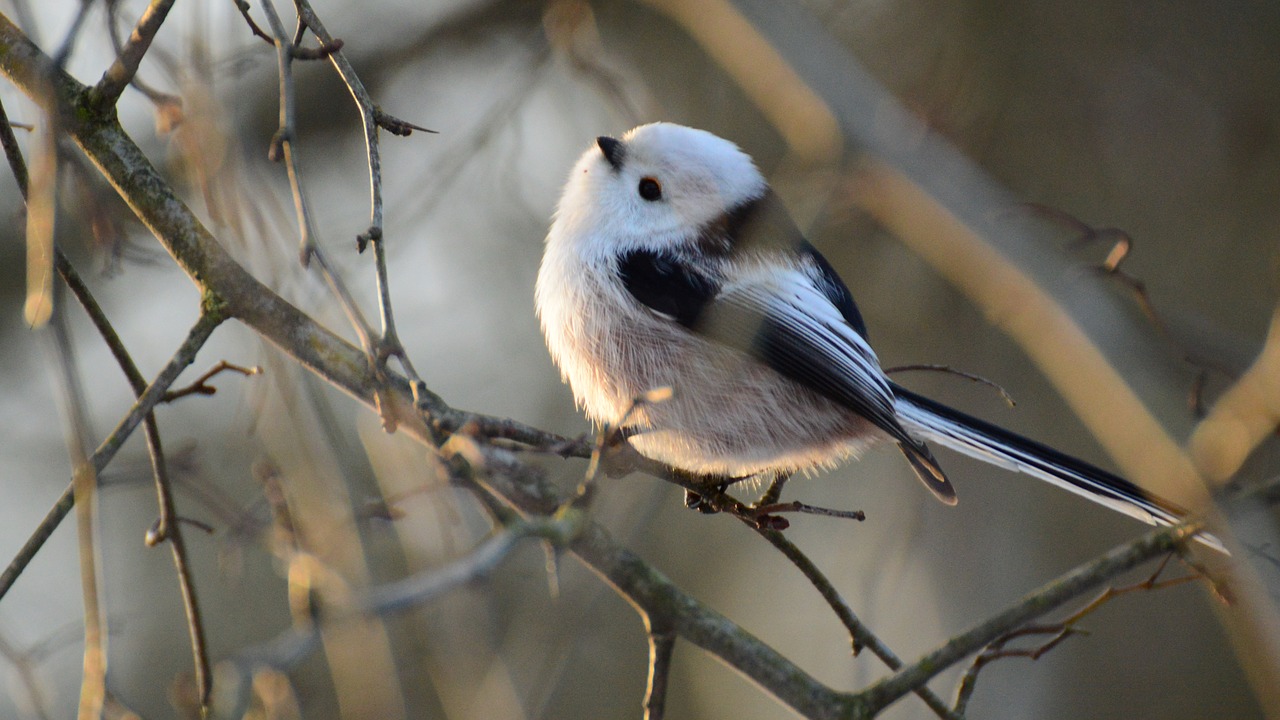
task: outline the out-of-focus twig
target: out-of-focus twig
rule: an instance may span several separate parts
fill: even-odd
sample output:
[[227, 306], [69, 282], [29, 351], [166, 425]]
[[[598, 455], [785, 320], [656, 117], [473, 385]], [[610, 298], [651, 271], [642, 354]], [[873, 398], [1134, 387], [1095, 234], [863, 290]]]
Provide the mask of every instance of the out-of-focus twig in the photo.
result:
[[[136, 65], [128, 83], [149, 99], [161, 114], [167, 127], [173, 127], [181, 118], [182, 100], [176, 96], [161, 91], [139, 79]], [[107, 5], [108, 23], [108, 33], [118, 61], [123, 58], [128, 47], [120, 38], [118, 24], [120, 3], [110, 1]], [[140, 30], [143, 20], [147, 20], [148, 16], [145, 13], [138, 26]], [[137, 29], [131, 37], [130, 41], [139, 36]], [[105, 80], [105, 75], [100, 84]], [[151, 8], [146, 12], [150, 13]]]
[[538, 538], [564, 546], [578, 531], [577, 521], [549, 519], [516, 520], [464, 556], [441, 567], [428, 569], [403, 579], [375, 587], [354, 595], [342, 606], [319, 608], [317, 621], [300, 622], [279, 636], [258, 646], [237, 653], [232, 660], [245, 678], [261, 667], [267, 666], [280, 670], [290, 670], [319, 647], [320, 624], [332, 625], [355, 619], [399, 613], [429, 603], [453, 590], [490, 575], [523, 539]]
[[[368, 406], [385, 401], [380, 410], [398, 417], [406, 434], [435, 445], [438, 433], [420, 413], [420, 401], [412, 396], [408, 383], [398, 377], [378, 378], [363, 349], [352, 346], [286, 302], [243, 269], [178, 199], [114, 118], [72, 116], [66, 129], [198, 286], [220, 315], [239, 319], [301, 363]], [[929, 677], [980, 648], [995, 635], [965, 635], [943, 649], [864, 694], [843, 693], [828, 688], [772, 648], [686, 593], [647, 563], [614, 541], [603, 528], [587, 519], [578, 533], [566, 543], [567, 548], [646, 615], [669, 623], [681, 637], [709, 651], [800, 713], [816, 718], [861, 717], [922, 686]], [[535, 466], [492, 444], [475, 443], [486, 455], [485, 485], [525, 519], [552, 515], [564, 507], [562, 495]], [[1073, 573], [1044, 593], [1041, 611], [1127, 567], [1152, 544], [1166, 551], [1188, 538], [1199, 528], [1180, 526], [1143, 538], [1126, 553], [1107, 555], [1103, 567], [1087, 569], [1088, 583]], [[0, 69], [28, 93], [34, 77], [48, 62], [13, 25], [0, 15]], [[83, 87], [65, 75], [54, 74], [55, 88], [72, 108], [83, 102]], [[518, 432], [552, 446], [551, 433], [516, 428]], [[1017, 610], [1013, 619], [1025, 624], [1035, 611]], [[470, 414], [454, 409], [449, 421], [465, 418]]]
[[33, 650], [22, 651], [13, 645], [4, 637], [0, 635], [0, 653], [15, 669], [18, 675], [18, 682], [23, 688], [27, 695], [27, 701], [32, 712], [41, 720], [52, 720], [46, 705], [45, 694], [41, 687], [41, 680], [37, 672]]
[[84, 625], [83, 669], [77, 717], [81, 720], [95, 720], [101, 716], [106, 696], [107, 637], [98, 577], [98, 562], [94, 526], [96, 510], [97, 473], [86, 452], [88, 425], [85, 415], [84, 392], [74, 368], [70, 337], [66, 325], [65, 312], [60, 311], [54, 314], [51, 327], [58, 371], [58, 382], [65, 420], [67, 425], [66, 440], [73, 470], [72, 490], [76, 506], [76, 524]]
[[27, 292], [23, 317], [32, 328], [42, 327], [53, 314], [53, 270], [54, 234], [57, 204], [58, 168], [58, 133], [60, 122], [59, 102], [46, 78], [40, 80], [40, 90], [35, 98], [42, 111], [44, 121], [37, 125], [31, 145], [32, 160], [25, 198], [26, 204]]
[[[211, 690], [209, 663], [199, 608], [189, 571], [184, 541], [178, 524], [160, 440], [158, 424], [152, 411], [145, 415], [145, 432], [156, 478], [161, 509], [158, 535], [170, 539], [187, 614], [195, 661], [195, 673], [201, 707], [207, 707]], [[54, 264], [59, 274], [95, 324], [139, 397], [145, 392], [147, 384], [97, 302], [67, 259], [55, 249]], [[79, 448], [71, 495], [82, 509], [80, 525], [92, 524], [92, 487], [83, 487], [87, 475], [96, 486], [98, 469], [84, 456], [82, 434], [78, 431], [74, 446]], [[25, 200], [29, 185], [24, 161], [7, 125], [7, 118], [0, 106], [0, 119], [9, 137], [2, 141], [12, 172]], [[105, 663], [105, 652], [102, 647], [90, 648], [90, 633], [103, 634], [100, 626], [90, 626], [88, 612], [98, 613], [95, 577], [85, 578], [86, 588], [93, 584], [93, 603], [86, 594], [86, 684], [91, 662], [90, 651], [101, 654], [100, 662]], [[81, 713], [100, 713], [102, 701], [95, 688], [87, 701], [82, 690]], [[93, 564], [85, 571], [85, 553], [92, 550], [91, 543], [86, 546], [85, 537], [92, 538], [92, 530], [81, 529], [82, 572], [94, 577]], [[64, 365], [68, 362], [69, 343], [60, 320], [56, 330]], [[77, 419], [74, 428], [83, 429], [83, 420]], [[68, 387], [74, 387], [73, 379], [68, 375]], [[16, 579], [19, 569], [8, 581]], [[45, 538], [51, 528], [43, 532]]]
[[[172, 487], [160, 437], [159, 428], [154, 412], [147, 412], [144, 421], [144, 431], [156, 486], [159, 508], [159, 518], [153, 529], [146, 534], [147, 544], [151, 546], [167, 540], [170, 545], [186, 614], [193, 654], [198, 701], [201, 708], [208, 708], [212, 686], [205, 630], [192, 576], [184, 537], [175, 506]], [[63, 255], [59, 252], [56, 259], [57, 270], [89, 316], [124, 373], [136, 397], [140, 398], [147, 391], [147, 383], [112, 325], [79, 275]], [[161, 398], [166, 402], [170, 394], [166, 392]]]
[[1252, 365], [1217, 401], [1196, 427], [1188, 443], [1198, 467], [1205, 477], [1218, 484], [1224, 483], [1237, 472], [1251, 453], [1280, 426], [1280, 308], [1272, 316], [1270, 326], [1263, 348]]

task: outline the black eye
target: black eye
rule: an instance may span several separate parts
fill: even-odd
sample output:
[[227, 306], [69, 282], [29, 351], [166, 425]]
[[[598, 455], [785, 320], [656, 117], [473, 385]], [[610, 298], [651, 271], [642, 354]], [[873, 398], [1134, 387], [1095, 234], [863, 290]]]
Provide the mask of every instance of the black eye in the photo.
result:
[[656, 201], [662, 198], [662, 193], [661, 186], [656, 179], [649, 177], [644, 177], [639, 181], [638, 190], [640, 196], [647, 201]]

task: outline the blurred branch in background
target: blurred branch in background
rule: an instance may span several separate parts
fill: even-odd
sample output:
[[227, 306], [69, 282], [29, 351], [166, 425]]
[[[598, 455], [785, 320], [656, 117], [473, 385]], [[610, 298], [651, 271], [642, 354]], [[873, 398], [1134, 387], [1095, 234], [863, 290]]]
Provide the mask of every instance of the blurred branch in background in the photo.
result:
[[[151, 538], [171, 541], [195, 659], [193, 710], [284, 717], [327, 704], [286, 679], [324, 643], [336, 715], [386, 717], [449, 714], [462, 706], [406, 670], [416, 666], [385, 618], [444, 601], [482, 578], [493, 583], [523, 537], [543, 539], [553, 573], [561, 550], [571, 552], [629, 602], [645, 623], [650, 653], [646, 716], [658, 720], [668, 712], [677, 639], [698, 645], [806, 717], [872, 717], [913, 691], [934, 716], [963, 715], [974, 683], [969, 677], [952, 709], [927, 687], [938, 674], [1030, 627], [1029, 622], [1146, 561], [1184, 550], [1200, 521], [1154, 531], [1073, 570], [907, 664], [856, 615], [833, 583], [787, 534], [780, 513], [814, 508], [803, 503], [743, 504], [719, 489], [696, 485], [662, 468], [644, 467], [755, 528], [810, 580], [858, 648], [869, 647], [893, 672], [849, 689], [815, 674], [697, 598], [612, 537], [598, 513], [601, 493], [573, 497], [547, 479], [549, 458], [589, 458], [594, 448], [589, 438], [569, 439], [515, 419], [456, 408], [448, 391], [418, 378], [393, 321], [378, 128], [402, 135], [419, 128], [381, 112], [346, 54], [366, 50], [331, 36], [308, 1], [294, 3], [297, 23], [291, 36], [272, 4], [237, 2], [236, 32], [275, 47], [278, 122], [271, 148], [286, 164], [304, 262], [315, 259], [358, 336], [353, 346], [249, 272], [211, 233], [125, 129], [116, 111], [173, 2], [153, 1], [96, 86], [86, 88], [63, 70], [92, 6], [84, 2], [54, 59], [45, 55], [8, 18], [0, 17], [0, 69], [44, 111], [38, 140], [47, 152], [31, 179], [49, 205], [27, 213], [35, 305], [60, 313], [38, 261], [57, 265], [103, 334], [137, 397], [131, 410], [93, 456], [73, 457], [74, 482], [0, 579], [2, 598], [75, 502], [82, 512], [80, 558], [91, 579], [94, 557], [87, 491], [140, 422], [146, 428], [161, 511]], [[949, 279], [1025, 349], [1129, 475], [1207, 514], [1216, 533], [1238, 528], [1235, 510], [1220, 518], [1200, 477], [1228, 480], [1276, 426], [1280, 405], [1276, 320], [1262, 355], [1201, 422], [1187, 453], [1140, 376], [1162, 377], [1159, 344], [1101, 295], [1061, 283], [1063, 261], [1034, 248], [1044, 229], [1008, 219], [1013, 200], [978, 169], [904, 110], [804, 8], [751, 0], [674, 3], [655, 0], [644, 4], [670, 17], [738, 87], [789, 145], [789, 159], [809, 168], [846, 164], [858, 204]], [[403, 511], [390, 495], [348, 479], [346, 512], [318, 512], [298, 495], [323, 488], [328, 474], [355, 474], [328, 464], [347, 432], [318, 410], [318, 430], [292, 414], [317, 396], [285, 403], [295, 451], [307, 456], [292, 480], [264, 460], [258, 480], [273, 518], [269, 535], [287, 578], [293, 628], [273, 640], [236, 652], [211, 633], [217, 655], [232, 657], [237, 683], [211, 682], [201, 621], [154, 413], [155, 404], [206, 390], [212, 371], [180, 391], [171, 386], [223, 319], [234, 319], [275, 346], [268, 377], [286, 392], [293, 363], [376, 411], [384, 428], [412, 437], [428, 449], [417, 460], [444, 490], [458, 490], [483, 517], [489, 538], [457, 556], [391, 580], [343, 559], [369, 538], [354, 527], [374, 519], [395, 520]], [[66, 257], [54, 254], [58, 134], [70, 136], [197, 286], [201, 313], [185, 342], [149, 386]], [[537, 86], [552, 81], [559, 59], [628, 121], [643, 119], [657, 103], [632, 97], [641, 70], [613, 66], [588, 3], [485, 3], [469, 6], [410, 42], [366, 51], [416, 55], [449, 32], [484, 34], [489, 22], [533, 37], [520, 81], [432, 165], [414, 221], [431, 219], [471, 158], [539, 97]], [[341, 278], [344, 263], [324, 256], [298, 167], [300, 76], [293, 73], [295, 59], [327, 60], [358, 107], [370, 196], [368, 227], [357, 236], [358, 250], [371, 243], [381, 331], [373, 330]], [[1276, 711], [1273, 607], [1255, 568], [1273, 557], [1275, 546], [1251, 535], [1232, 561], [1211, 563], [1243, 600], [1226, 614], [1265, 708]], [[85, 579], [86, 645], [84, 711], [96, 716], [109, 690], [104, 667], [89, 666], [105, 635]], [[26, 188], [17, 141], [6, 125], [0, 135], [17, 179]], [[1118, 360], [1104, 340], [1125, 335], [1138, 350]], [[208, 201], [216, 221], [240, 230]], [[490, 290], [476, 282], [469, 287], [469, 300]], [[301, 46], [307, 31], [320, 41], [316, 49]], [[386, 367], [390, 356], [399, 360], [403, 376]], [[472, 214], [489, 214], [494, 196]], [[449, 361], [470, 363], [471, 351]], [[107, 9], [113, 34], [116, 6]]]

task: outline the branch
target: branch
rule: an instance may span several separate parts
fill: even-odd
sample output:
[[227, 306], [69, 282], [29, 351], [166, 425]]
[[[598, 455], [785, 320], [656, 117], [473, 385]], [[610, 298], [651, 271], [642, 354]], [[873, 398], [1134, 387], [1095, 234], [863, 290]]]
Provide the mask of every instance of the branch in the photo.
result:
[[[149, 411], [144, 418], [144, 431], [156, 486], [159, 508], [159, 518], [154, 528], [147, 535], [147, 546], [169, 540], [186, 614], [193, 655], [195, 680], [200, 708], [208, 708], [212, 688], [211, 673], [204, 627], [186, 550], [185, 540], [177, 513], [155, 413]], [[57, 270], [91, 319], [124, 372], [135, 394], [139, 399], [147, 390], [147, 383], [104, 313], [78, 274], [59, 251], [54, 259]], [[166, 392], [161, 395], [161, 401], [168, 402], [172, 393]]]
[[862, 693], [873, 712], [878, 712], [938, 674], [1010, 631], [1060, 606], [1071, 599], [1152, 558], [1179, 550], [1203, 528], [1200, 523], [1186, 522], [1174, 526], [1159, 528], [1063, 575], [1027, 596], [1013, 606], [949, 640], [941, 647], [929, 653], [893, 676], [877, 683]]
[[576, 530], [574, 523], [553, 519], [538, 519], [527, 521], [516, 519], [510, 524], [463, 556], [441, 567], [428, 569], [397, 581], [367, 589], [341, 606], [319, 608], [319, 622], [306, 621], [298, 624], [271, 640], [235, 654], [233, 661], [247, 678], [257, 668], [265, 665], [281, 670], [290, 670], [319, 648], [321, 623], [328, 626], [362, 618], [398, 613], [429, 603], [458, 588], [489, 576], [523, 539], [540, 538], [563, 546]]
[[[199, 606], [190, 574], [184, 539], [178, 523], [157, 423], [153, 411], [145, 414], [145, 432], [156, 481], [161, 511], [156, 536], [170, 540], [180, 587], [186, 611], [194, 658], [195, 676], [200, 706], [207, 709], [211, 692], [211, 673]], [[54, 248], [54, 266], [94, 323], [122, 369], [139, 400], [146, 391], [147, 384], [112, 326], [85, 284], [61, 252]], [[24, 200], [29, 186], [25, 162], [8, 126], [4, 111], [0, 106], [0, 121], [5, 122], [8, 137], [1, 142]], [[0, 598], [19, 575], [52, 531], [52, 527], [37, 529], [35, 537], [41, 538], [38, 544], [28, 543], [27, 560], [17, 565], [11, 564], [0, 581], [8, 582], [0, 592]], [[82, 473], [78, 465], [71, 489], [71, 499], [80, 496], [79, 503], [84, 506], [88, 490], [76, 486]], [[60, 321], [56, 331], [61, 345], [66, 345], [65, 329]], [[96, 624], [86, 621], [87, 638]], [[82, 560], [93, 556], [82, 547]], [[95, 700], [92, 705], [100, 710], [101, 700]], [[86, 466], [89, 461], [78, 458], [76, 462]], [[99, 468], [92, 473], [95, 486]], [[86, 614], [90, 605], [97, 605], [86, 600]]]
[[[54, 77], [55, 87], [70, 108], [85, 108], [85, 112], [71, 113], [65, 128], [142, 221], [206, 295], [206, 305], [216, 307], [220, 317], [233, 317], [248, 325], [295, 360], [370, 407], [375, 407], [378, 385], [365, 354], [313, 320], [260, 283], [232, 258], [184, 205], [112, 115], [96, 114], [84, 101], [85, 88], [64, 73], [53, 73], [51, 63], [7, 18], [0, 18], [0, 70], [27, 92], [41, 76]], [[827, 689], [783, 656], [719, 614], [705, 608], [640, 559], [613, 542], [603, 529], [592, 524], [569, 549], [634, 603], [650, 613], [672, 618], [679, 634], [720, 657], [788, 705], [814, 718], [846, 716], [846, 697]], [[544, 481], [536, 481], [530, 469], [516, 463], [502, 479], [506, 501], [527, 512], [549, 514], [558, 508], [558, 493]], [[434, 434], [416, 405], [406, 380], [389, 376], [386, 412], [392, 412], [407, 433], [431, 444]], [[142, 399], [153, 404], [162, 394], [154, 382]], [[492, 424], [509, 427], [516, 434], [529, 434], [531, 429], [495, 420]], [[532, 433], [551, 443], [552, 433]]]
[[142, 60], [173, 5], [175, 0], [153, 0], [142, 15], [124, 47], [92, 91], [93, 98], [104, 107], [114, 104], [127, 86], [132, 82]]
[[665, 717], [667, 689], [672, 657], [677, 636], [673, 628], [655, 625], [646, 614], [645, 618], [648, 629], [650, 663], [646, 694], [643, 705], [645, 713], [644, 720], [661, 720]]
[[260, 38], [269, 44], [275, 45], [275, 40], [268, 34], [255, 22], [250, 14], [251, 5], [246, 0], [233, 0], [234, 3], [249, 27], [253, 35]]
[[[867, 648], [889, 668], [896, 671], [903, 667], [903, 661], [860, 620], [817, 566], [793, 543], [777, 530], [757, 528], [757, 532], [772, 544], [798, 568], [818, 591], [850, 634], [853, 652], [856, 656], [862, 647]], [[934, 693], [923, 682], [911, 689], [938, 717], [955, 719], [955, 715], [943, 700]]]
[[[162, 400], [165, 393], [185, 367], [193, 361], [196, 354], [221, 321], [216, 315], [202, 315], [172, 358], [107, 438], [100, 445], [90, 458], [90, 465], [95, 474], [100, 473], [115, 456], [124, 443], [151, 410]], [[74, 482], [67, 488], [0, 576], [0, 600], [3, 597], [72, 508], [75, 501]], [[0, 22], [0, 34], [4, 23]]]
[[326, 255], [316, 241], [311, 215], [301, 183], [301, 177], [294, 145], [296, 104], [292, 72], [293, 46], [288, 39], [280, 19], [271, 2], [267, 0], [262, 5], [273, 33], [276, 51], [279, 88], [279, 127], [271, 142], [269, 158], [273, 160], [284, 159], [296, 210], [300, 239], [300, 260], [305, 268], [314, 258], [326, 283], [334, 294], [371, 358], [377, 355], [373, 330], [359, 309], [353, 297], [333, 268]]
[[[1158, 580], [1173, 555], [1166, 556], [1153, 573], [1145, 581], [1119, 588], [1112, 586], [1107, 588], [1093, 600], [1060, 622], [1047, 625], [1029, 625], [1008, 632], [991, 642], [975, 659], [963, 675], [957, 690], [954, 707], [957, 714], [963, 716], [975, 688], [979, 672], [988, 664], [1000, 659], [1015, 657], [1024, 657], [1034, 661], [1055, 648], [1071, 635], [1085, 633], [1075, 627], [1081, 620], [1116, 598], [1127, 594], [1164, 589], [1192, 582], [1206, 577], [1194, 568], [1191, 574], [1162, 581]], [[1050, 638], [1034, 648], [1005, 649], [1009, 643], [1022, 637], [1046, 636]]]
[[385, 253], [381, 161], [378, 128], [382, 127], [397, 135], [407, 136], [415, 129], [433, 132], [394, 117], [382, 111], [375, 103], [341, 49], [341, 42], [331, 36], [307, 0], [295, 0], [300, 25], [311, 31], [325, 48], [333, 48], [328, 58], [347, 87], [361, 114], [364, 129], [370, 188], [370, 227], [357, 237], [357, 248], [361, 253], [370, 242], [374, 248], [375, 271], [382, 328], [377, 355], [377, 365], [380, 370], [386, 358], [395, 357], [411, 381], [416, 381], [418, 377], [398, 336], [391, 301]]
[[225, 372], [232, 372], [248, 377], [261, 374], [263, 370], [260, 366], [245, 367], [221, 360], [211, 368], [187, 386], [166, 392], [162, 402], [169, 403], [190, 395], [201, 395], [210, 396], [217, 393], [217, 387], [212, 385], [208, 384], [211, 379]]

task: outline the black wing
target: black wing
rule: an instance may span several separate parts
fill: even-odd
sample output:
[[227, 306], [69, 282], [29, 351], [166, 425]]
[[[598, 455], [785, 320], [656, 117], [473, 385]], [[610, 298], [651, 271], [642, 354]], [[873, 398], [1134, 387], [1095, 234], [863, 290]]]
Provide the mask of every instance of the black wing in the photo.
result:
[[869, 340], [867, 328], [850, 292], [847, 287], [831, 265], [812, 245], [805, 241], [799, 248], [800, 253], [812, 263], [813, 275], [820, 289], [827, 298], [840, 312], [849, 325], [861, 335], [864, 340]]

